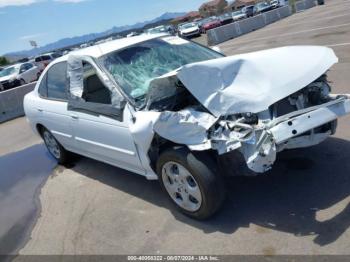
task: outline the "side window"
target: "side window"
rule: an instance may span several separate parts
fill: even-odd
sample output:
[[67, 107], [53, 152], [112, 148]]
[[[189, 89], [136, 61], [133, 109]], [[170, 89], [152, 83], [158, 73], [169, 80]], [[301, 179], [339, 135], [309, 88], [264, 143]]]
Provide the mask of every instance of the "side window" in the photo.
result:
[[25, 65], [26, 64], [22, 64], [20, 67], [20, 71], [18, 72], [23, 73], [26, 71], [27, 71], [27, 69]]
[[105, 87], [103, 83], [98, 76], [96, 71], [94, 67], [90, 64], [86, 62], [83, 63], [83, 68], [84, 74], [83, 79], [84, 87], [82, 97], [86, 102], [90, 102], [104, 104], [111, 104], [111, 93], [109, 89]]
[[41, 97], [47, 98], [47, 74], [45, 74], [42, 79], [40, 83], [38, 91]]
[[28, 70], [32, 68], [34, 66], [32, 64], [28, 63], [26, 65], [26, 69]]
[[47, 97], [53, 99], [67, 100], [67, 91], [68, 87], [67, 74], [67, 66], [66, 62], [61, 62], [52, 66], [47, 73], [46, 79], [47, 87]]

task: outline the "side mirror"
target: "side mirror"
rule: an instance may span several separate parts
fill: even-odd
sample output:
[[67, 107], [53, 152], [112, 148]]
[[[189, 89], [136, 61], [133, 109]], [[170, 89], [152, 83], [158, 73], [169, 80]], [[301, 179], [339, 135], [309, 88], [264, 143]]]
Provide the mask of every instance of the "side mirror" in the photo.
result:
[[220, 47], [218, 46], [214, 46], [210, 47], [211, 49], [221, 54], [223, 54], [223, 53]]
[[19, 73], [23, 73], [26, 72], [26, 69], [22, 68], [24, 69], [21, 69]]

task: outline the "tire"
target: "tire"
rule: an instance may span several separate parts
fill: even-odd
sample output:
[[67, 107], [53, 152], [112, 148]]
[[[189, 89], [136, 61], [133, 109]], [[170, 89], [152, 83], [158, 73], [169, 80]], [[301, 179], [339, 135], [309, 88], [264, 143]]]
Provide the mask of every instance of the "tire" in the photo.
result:
[[20, 86], [27, 84], [26, 83], [24, 79], [20, 79]]
[[161, 186], [171, 200], [181, 212], [190, 217], [195, 219], [202, 220], [209, 218], [217, 212], [222, 205], [225, 199], [225, 187], [214, 160], [205, 152], [192, 152], [185, 147], [173, 147], [161, 153], [157, 163], [157, 172]]
[[61, 144], [57, 141], [50, 131], [45, 128], [42, 128], [41, 133], [43, 139], [49, 153], [56, 159], [58, 163], [63, 165], [68, 163], [69, 156], [69, 152], [63, 148]]
[[41, 73], [37, 73], [37, 77], [36, 81], [39, 80]]

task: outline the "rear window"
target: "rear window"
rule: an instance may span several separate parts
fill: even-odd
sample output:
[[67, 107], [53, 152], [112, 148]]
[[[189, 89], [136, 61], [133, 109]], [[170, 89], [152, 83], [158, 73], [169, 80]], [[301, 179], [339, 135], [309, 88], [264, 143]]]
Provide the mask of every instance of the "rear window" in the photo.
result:
[[45, 56], [41, 56], [42, 61], [46, 61], [51, 59], [51, 57], [47, 55], [43, 55]]
[[46, 97], [52, 99], [67, 100], [68, 85], [67, 74], [67, 66], [66, 62], [61, 62], [52, 66], [42, 80], [39, 87], [39, 92], [41, 96]]

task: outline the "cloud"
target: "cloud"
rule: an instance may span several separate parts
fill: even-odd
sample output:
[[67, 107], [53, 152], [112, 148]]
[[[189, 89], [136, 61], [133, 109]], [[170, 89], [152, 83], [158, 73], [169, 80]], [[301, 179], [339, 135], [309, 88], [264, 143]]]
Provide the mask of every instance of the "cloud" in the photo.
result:
[[39, 0], [0, 0], [0, 8], [8, 6], [19, 6], [28, 5], [41, 1]]
[[19, 37], [20, 40], [35, 40], [35, 38], [38, 38], [44, 35], [44, 33], [39, 33], [35, 34], [27, 35]]

